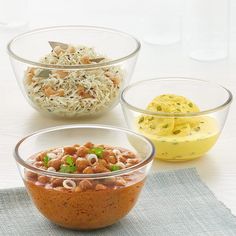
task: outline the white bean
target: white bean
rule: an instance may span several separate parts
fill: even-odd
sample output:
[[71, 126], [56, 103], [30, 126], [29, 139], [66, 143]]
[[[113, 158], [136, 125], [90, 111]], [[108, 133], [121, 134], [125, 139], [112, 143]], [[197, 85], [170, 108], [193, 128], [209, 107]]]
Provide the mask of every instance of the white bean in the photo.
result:
[[76, 187], [76, 183], [72, 180], [66, 179], [68, 180], [64, 180], [63, 183], [63, 187], [65, 187], [67, 189], [75, 189]]

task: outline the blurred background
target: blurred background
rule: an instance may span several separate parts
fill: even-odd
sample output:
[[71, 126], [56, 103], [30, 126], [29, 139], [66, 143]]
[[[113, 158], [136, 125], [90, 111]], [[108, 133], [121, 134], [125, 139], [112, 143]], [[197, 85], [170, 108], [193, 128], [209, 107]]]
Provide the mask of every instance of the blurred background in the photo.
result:
[[[5, 47], [10, 38], [17, 34], [34, 28], [61, 25], [92, 25], [116, 28], [134, 35], [142, 41], [142, 48], [138, 63], [133, 78], [135, 80], [158, 76], [191, 76], [225, 83], [227, 79], [235, 75], [233, 65], [236, 60], [236, 46], [234, 42], [236, 38], [236, 2], [231, 0], [218, 0], [214, 1], [208, 0], [148, 0], [144, 1], [128, 0], [115, 1], [105, 0], [101, 0], [97, 1], [91, 0], [84, 1], [80, 0], [29, 0], [0, 0], [0, 31], [1, 59], [4, 63], [8, 63], [5, 59]], [[212, 47], [210, 52], [200, 51], [210, 47]]]

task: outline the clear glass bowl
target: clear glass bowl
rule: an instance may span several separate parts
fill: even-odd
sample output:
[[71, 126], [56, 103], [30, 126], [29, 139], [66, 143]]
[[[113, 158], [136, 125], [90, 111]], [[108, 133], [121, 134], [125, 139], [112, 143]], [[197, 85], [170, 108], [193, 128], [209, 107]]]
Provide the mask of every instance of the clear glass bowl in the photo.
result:
[[[61, 117], [74, 118], [85, 116], [100, 115], [114, 107], [119, 101], [120, 93], [122, 89], [129, 81], [133, 72], [140, 47], [140, 42], [133, 37], [125, 33], [115, 30], [106, 28], [87, 26], [61, 26], [34, 30], [20, 35], [11, 40], [7, 47], [13, 69], [19, 85], [27, 101], [37, 110], [43, 113]], [[102, 57], [110, 59], [105, 61], [97, 62], [92, 61], [86, 62], [87, 58], [91, 57], [90, 53], [85, 51], [85, 61], [81, 64], [71, 65], [71, 63], [62, 66], [57, 64], [41, 63], [38, 61], [51, 52], [52, 48], [48, 41], [59, 42], [74, 45], [80, 45], [92, 48]], [[81, 55], [79, 49], [68, 56], [69, 60], [78, 54]]]
[[[145, 137], [125, 129], [107, 126], [89, 125], [70, 125], [68, 126], [60, 126], [39, 131], [24, 138], [16, 145], [14, 154], [17, 165], [28, 192], [34, 204], [43, 215], [51, 221], [61, 226], [76, 229], [92, 229], [101, 228], [113, 224], [126, 215], [134, 206], [146, 179], [146, 177], [151, 166], [154, 155], [154, 145]], [[92, 174], [72, 174], [55, 172], [39, 169], [30, 164], [27, 160], [35, 154], [51, 148], [62, 147], [77, 144], [83, 144], [89, 141], [98, 144], [104, 144], [124, 148], [134, 152], [143, 160], [132, 167], [111, 172]], [[66, 191], [61, 184], [64, 180], [72, 180], [76, 183], [86, 180], [93, 184], [102, 184], [108, 186], [107, 189], [101, 190], [89, 189], [81, 192], [73, 191]], [[46, 176], [48, 181], [52, 184], [38, 184], [39, 177], [42, 178], [41, 176]], [[121, 186], [112, 185], [121, 177], [127, 181]], [[60, 185], [53, 185], [56, 181]]]
[[[202, 156], [212, 148], [219, 136], [225, 123], [226, 119], [232, 99], [232, 95], [230, 91], [223, 87], [214, 83], [192, 78], [174, 78], [158, 78], [141, 81], [128, 86], [123, 91], [121, 97], [121, 102], [124, 114], [129, 128], [142, 134], [149, 138], [154, 144], [156, 148], [156, 158], [166, 161], [180, 162], [194, 159]], [[200, 112], [184, 113], [166, 113], [159, 111], [153, 112], [145, 110], [149, 103], [156, 97], [163, 94], [172, 94], [184, 96], [189, 99], [199, 107]], [[173, 132], [178, 126], [180, 129]]]

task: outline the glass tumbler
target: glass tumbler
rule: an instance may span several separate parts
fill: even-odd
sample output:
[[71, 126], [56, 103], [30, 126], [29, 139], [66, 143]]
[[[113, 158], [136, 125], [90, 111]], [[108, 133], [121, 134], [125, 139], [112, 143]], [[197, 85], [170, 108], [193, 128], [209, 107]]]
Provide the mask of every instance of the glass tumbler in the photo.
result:
[[214, 1], [208, 0], [190, 0], [185, 2], [184, 27], [184, 43], [186, 47], [188, 56], [193, 59], [204, 61], [208, 61], [222, 59], [228, 57], [229, 31], [229, 0], [218, 0]]
[[151, 44], [162, 45], [167, 45], [179, 42], [181, 39], [181, 30], [182, 4], [182, 0], [157, 0], [155, 1], [148, 1], [149, 6], [145, 6], [148, 8], [148, 13], [143, 19], [144, 26], [145, 26], [143, 38], [144, 41]]

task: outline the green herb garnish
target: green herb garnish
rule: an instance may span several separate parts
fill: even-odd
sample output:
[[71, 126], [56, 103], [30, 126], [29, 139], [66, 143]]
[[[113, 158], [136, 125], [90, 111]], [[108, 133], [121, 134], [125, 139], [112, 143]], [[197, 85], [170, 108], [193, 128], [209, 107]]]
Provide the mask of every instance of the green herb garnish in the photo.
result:
[[180, 133], [182, 131], [178, 130], [176, 130], [172, 133], [174, 134], [175, 134], [175, 135]]
[[48, 167], [48, 162], [52, 159], [46, 155], [43, 159], [44, 166], [47, 167]]
[[76, 171], [76, 166], [75, 165], [71, 166], [67, 165], [61, 165], [59, 172], [66, 173], [72, 173]]
[[91, 148], [89, 152], [90, 154], [94, 154], [99, 158], [101, 158], [103, 154], [104, 150], [103, 148], [99, 147], [93, 147], [95, 148]]
[[59, 171], [63, 173], [71, 173], [75, 172], [77, 168], [76, 167], [74, 163], [73, 157], [69, 155], [67, 156], [66, 157], [66, 163], [67, 165], [64, 164], [60, 166], [60, 170]]
[[143, 122], [144, 121], [144, 117], [142, 117], [144, 116], [140, 117], [138, 122], [139, 124]]
[[190, 103], [187, 105], [192, 108], [194, 106], [192, 105], [194, 104]]
[[157, 111], [161, 111], [162, 109], [160, 105], [159, 105], [156, 107]]
[[74, 165], [74, 161], [72, 156], [68, 155], [66, 158], [66, 164], [70, 165], [68, 166], [73, 166]]
[[168, 128], [168, 124], [166, 124], [161, 127], [163, 128]]
[[121, 169], [121, 167], [116, 165], [112, 165], [111, 167], [111, 171], [117, 171]]
[[150, 117], [149, 116], [148, 121], [150, 121], [154, 120], [154, 117]]

